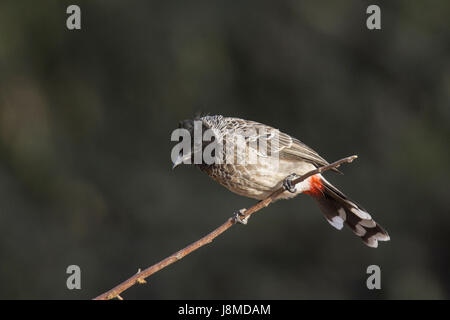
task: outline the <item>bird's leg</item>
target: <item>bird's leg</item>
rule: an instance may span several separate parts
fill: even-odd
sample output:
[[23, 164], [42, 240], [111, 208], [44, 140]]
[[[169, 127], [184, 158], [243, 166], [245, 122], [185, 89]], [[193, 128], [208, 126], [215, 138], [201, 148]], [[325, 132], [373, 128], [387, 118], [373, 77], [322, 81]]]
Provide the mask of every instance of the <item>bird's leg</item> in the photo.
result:
[[239, 210], [234, 213], [234, 221], [235, 223], [239, 223], [245, 225], [246, 225], [250, 216], [246, 216], [246, 218], [244, 212], [245, 214], [246, 209], [244, 208]]
[[286, 177], [283, 182], [283, 188], [288, 191], [292, 193], [295, 193], [296, 191], [296, 187], [292, 185], [292, 181], [297, 178], [300, 177], [294, 173]]

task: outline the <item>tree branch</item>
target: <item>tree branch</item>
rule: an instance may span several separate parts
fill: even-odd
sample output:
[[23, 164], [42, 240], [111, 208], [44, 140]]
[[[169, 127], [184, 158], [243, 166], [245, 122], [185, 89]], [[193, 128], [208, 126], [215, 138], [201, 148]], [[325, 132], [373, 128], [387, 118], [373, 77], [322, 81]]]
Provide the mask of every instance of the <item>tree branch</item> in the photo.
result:
[[[120, 294], [137, 283], [146, 283], [145, 279], [156, 272], [181, 259], [192, 252], [209, 243], [210, 243], [217, 237], [227, 230], [236, 223], [236, 218], [231, 216], [227, 221], [207, 235], [184, 248], [176, 252], [159, 262], [141, 271], [140, 268], [136, 274], [118, 285], [112, 289], [98, 296], [93, 300], [107, 300], [115, 298], [121, 299]], [[292, 181], [293, 186], [294, 185], [316, 174], [332, 169], [337, 168], [344, 163], [350, 163], [358, 157], [354, 155], [342, 159], [328, 165], [323, 166], [311, 171]], [[243, 212], [241, 219], [245, 220], [251, 216], [251, 215], [272, 203], [276, 198], [278, 196], [286, 190], [282, 186], [265, 199], [260, 201], [253, 206]]]

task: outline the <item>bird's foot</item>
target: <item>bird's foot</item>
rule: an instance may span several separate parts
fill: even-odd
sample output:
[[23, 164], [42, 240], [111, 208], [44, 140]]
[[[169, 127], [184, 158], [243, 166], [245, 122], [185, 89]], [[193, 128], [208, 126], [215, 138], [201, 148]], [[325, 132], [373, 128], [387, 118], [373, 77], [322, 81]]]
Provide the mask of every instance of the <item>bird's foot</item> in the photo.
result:
[[248, 223], [248, 218], [249, 220], [250, 216], [245, 216], [244, 212], [245, 214], [246, 209], [240, 209], [234, 213], [234, 221], [235, 223], [239, 223], [245, 225]]
[[299, 177], [294, 173], [284, 179], [283, 184], [283, 188], [288, 191], [292, 193], [294, 193], [296, 192], [296, 188], [292, 183], [292, 181]]

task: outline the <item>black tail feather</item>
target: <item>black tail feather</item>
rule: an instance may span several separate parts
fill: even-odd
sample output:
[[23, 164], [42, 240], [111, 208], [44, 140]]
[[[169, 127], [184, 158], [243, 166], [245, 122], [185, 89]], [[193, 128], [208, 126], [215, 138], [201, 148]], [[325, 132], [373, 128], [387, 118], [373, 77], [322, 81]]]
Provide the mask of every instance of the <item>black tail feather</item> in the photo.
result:
[[378, 241], [387, 241], [391, 239], [388, 234], [383, 228], [383, 227], [375, 222], [367, 211], [359, 205], [350, 199], [322, 177], [322, 193], [314, 196], [314, 197], [329, 223], [337, 229], [342, 229], [344, 223], [358, 236], [362, 239], [364, 243], [370, 247], [376, 248], [378, 245]]

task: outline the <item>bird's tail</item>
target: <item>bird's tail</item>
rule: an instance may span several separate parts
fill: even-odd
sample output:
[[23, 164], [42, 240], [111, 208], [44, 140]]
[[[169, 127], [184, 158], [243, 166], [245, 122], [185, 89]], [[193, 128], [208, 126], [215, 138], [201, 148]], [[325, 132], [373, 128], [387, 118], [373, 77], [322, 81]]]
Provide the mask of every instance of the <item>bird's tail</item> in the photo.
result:
[[310, 178], [310, 190], [305, 192], [313, 197], [317, 202], [320, 208], [324, 214], [327, 220], [331, 225], [339, 230], [343, 228], [344, 222], [358, 236], [362, 239], [364, 243], [370, 247], [376, 248], [378, 245], [378, 241], [390, 241], [388, 233], [384, 230], [382, 226], [375, 222], [367, 211], [359, 205], [350, 199], [320, 175], [315, 175]]

